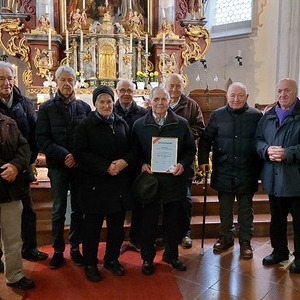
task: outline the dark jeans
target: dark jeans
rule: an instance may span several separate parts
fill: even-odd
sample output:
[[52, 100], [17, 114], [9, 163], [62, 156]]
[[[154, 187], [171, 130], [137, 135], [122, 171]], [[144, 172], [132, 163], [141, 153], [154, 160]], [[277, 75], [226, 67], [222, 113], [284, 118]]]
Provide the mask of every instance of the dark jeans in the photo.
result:
[[[142, 238], [141, 243], [141, 255], [143, 260], [153, 261], [155, 256], [156, 252], [154, 244], [157, 236], [157, 231], [159, 216], [161, 209], [161, 205], [155, 202], [145, 205], [143, 208]], [[163, 219], [166, 247], [168, 250], [167, 256], [171, 259], [178, 259], [178, 248], [179, 228], [178, 223], [179, 211], [181, 207], [181, 203], [178, 201], [174, 202], [171, 202], [163, 205]]]
[[252, 205], [253, 193], [247, 194], [238, 194], [218, 191], [218, 197], [220, 205], [220, 218], [221, 222], [220, 227], [219, 236], [225, 238], [226, 242], [230, 242], [233, 238], [233, 206], [236, 197], [238, 204], [238, 213], [239, 235], [239, 241], [250, 241], [252, 237], [253, 223], [253, 212]]
[[105, 261], [117, 260], [120, 255], [120, 250], [122, 243], [124, 239], [124, 229], [125, 211], [114, 213], [106, 215], [100, 214], [85, 214], [84, 219], [84, 227], [83, 248], [83, 252], [84, 260], [86, 265], [97, 265], [98, 261], [97, 256], [101, 230], [104, 218], [106, 218], [107, 226], [107, 235], [106, 250], [104, 258]]
[[27, 183], [25, 185], [25, 191], [23, 199], [22, 197], [23, 210], [22, 214], [21, 233], [22, 238], [23, 242], [22, 251], [23, 252], [29, 251], [36, 248], [37, 246], [36, 225], [36, 214], [33, 209], [32, 205], [32, 201], [30, 185], [31, 184]]
[[276, 197], [270, 194], [269, 196], [271, 215], [270, 233], [271, 245], [276, 253], [285, 256], [289, 254], [288, 244], [287, 237], [287, 217], [289, 212], [291, 213], [293, 220], [294, 242], [294, 253], [295, 258], [300, 258], [300, 197]]
[[51, 184], [51, 189], [53, 202], [52, 213], [52, 245], [55, 251], [59, 253], [63, 253], [65, 249], [64, 233], [65, 219], [67, 204], [68, 190], [70, 190], [71, 202], [71, 222], [70, 226], [69, 239], [72, 251], [79, 249], [79, 245], [82, 241], [82, 227], [83, 215], [79, 205], [79, 196], [78, 187], [79, 185], [77, 173], [77, 169], [49, 169], [48, 174]]

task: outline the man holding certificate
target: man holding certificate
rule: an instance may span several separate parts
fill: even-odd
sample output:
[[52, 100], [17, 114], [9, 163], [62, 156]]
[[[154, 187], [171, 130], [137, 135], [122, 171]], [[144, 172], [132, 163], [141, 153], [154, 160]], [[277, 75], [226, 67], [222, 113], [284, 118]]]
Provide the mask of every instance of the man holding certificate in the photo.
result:
[[180, 232], [178, 225], [179, 212], [186, 195], [186, 184], [187, 176], [186, 171], [193, 160], [196, 150], [193, 136], [187, 121], [183, 118], [177, 115], [169, 109], [170, 96], [167, 90], [161, 87], [157, 87], [152, 90], [150, 94], [150, 98], [151, 108], [145, 116], [137, 120], [133, 127], [133, 148], [142, 159], [141, 171], [149, 174], [155, 177], [158, 183], [158, 190], [152, 201], [148, 202], [143, 205], [143, 213], [141, 249], [141, 254], [143, 261], [142, 272], [146, 275], [151, 275], [154, 271], [153, 261], [155, 256], [155, 249], [154, 245], [155, 241], [161, 204], [163, 208], [163, 221], [165, 228], [166, 247], [163, 260], [179, 271], [186, 271], [186, 267], [178, 258], [178, 239]]

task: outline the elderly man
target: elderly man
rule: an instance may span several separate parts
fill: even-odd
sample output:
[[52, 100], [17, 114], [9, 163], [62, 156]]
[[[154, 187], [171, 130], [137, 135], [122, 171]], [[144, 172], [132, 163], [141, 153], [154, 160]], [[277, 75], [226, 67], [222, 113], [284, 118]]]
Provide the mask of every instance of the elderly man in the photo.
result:
[[[158, 182], [158, 193], [152, 201], [143, 205], [143, 215], [141, 249], [141, 253], [143, 261], [142, 272], [146, 275], [151, 275], [154, 271], [153, 261], [155, 256], [155, 247], [154, 245], [159, 216], [162, 204], [163, 210], [163, 220], [165, 232], [166, 248], [165, 250], [166, 254], [163, 259], [174, 268], [180, 271], [185, 271], [186, 267], [178, 258], [178, 240], [179, 234], [178, 219], [181, 208], [186, 195], [187, 170], [192, 162], [194, 158], [196, 150], [195, 143], [187, 121], [183, 118], [177, 115], [169, 109], [170, 97], [168, 92], [165, 88], [157, 87], [152, 90], [150, 94], [151, 109], [145, 116], [137, 120], [133, 127], [133, 149], [137, 152], [136, 157], [141, 157], [142, 163], [141, 171], [154, 175]], [[169, 167], [166, 171], [162, 172], [155, 168], [152, 162], [156, 161], [163, 164], [164, 160], [160, 159], [159, 153], [156, 155], [152, 152], [154, 143], [152, 138], [159, 137], [163, 143], [165, 138], [172, 138], [173, 143], [178, 144], [167, 156], [174, 156], [175, 164]]]
[[[167, 77], [166, 82], [166, 88], [170, 95], [171, 100], [170, 105], [171, 110], [180, 116], [185, 118], [188, 122], [192, 130], [193, 135], [195, 142], [200, 137], [205, 128], [202, 113], [200, 108], [198, 104], [192, 99], [183, 94], [184, 86], [184, 82], [181, 74], [173, 73]], [[188, 169], [189, 175], [187, 182], [187, 192], [186, 199], [183, 203], [183, 213], [181, 217], [181, 224], [182, 234], [180, 238], [180, 241], [183, 248], [192, 248], [191, 230], [190, 225], [192, 205], [192, 191], [191, 193], [192, 185], [192, 179], [194, 175], [194, 169], [192, 164]]]
[[227, 93], [227, 105], [214, 111], [204, 132], [200, 139], [198, 150], [198, 158], [200, 170], [205, 171], [209, 161], [209, 154], [212, 148], [213, 155], [212, 162], [213, 168], [211, 179], [211, 187], [218, 191], [218, 197], [220, 205], [220, 218], [221, 220], [219, 240], [213, 246], [215, 252], [225, 251], [234, 245], [233, 230], [233, 205], [236, 198], [238, 205], [239, 240], [240, 246], [240, 257], [246, 259], [250, 259], [254, 256], [251, 244], [253, 221], [252, 199], [258, 187], [258, 181], [260, 169], [260, 162], [255, 150], [254, 139], [256, 127], [262, 115], [260, 112], [253, 108], [249, 107], [247, 103], [248, 95], [246, 86], [239, 82], [235, 82], [229, 86]]
[[71, 257], [77, 265], [83, 265], [83, 259], [78, 247], [81, 242], [81, 227], [83, 215], [79, 208], [78, 201], [78, 194], [76, 188], [78, 188], [77, 175], [77, 163], [73, 156], [74, 140], [75, 131], [80, 122], [87, 117], [91, 110], [90, 106], [84, 102], [76, 99], [74, 89], [76, 81], [75, 71], [71, 68], [67, 66], [62, 66], [57, 69], [55, 74], [58, 90], [53, 98], [45, 102], [40, 106], [38, 114], [36, 135], [37, 143], [41, 151], [45, 153], [48, 170], [48, 175], [50, 179], [53, 200], [52, 217], [52, 241], [54, 250], [54, 254], [50, 262], [51, 268], [59, 268], [64, 262], [63, 253], [65, 249], [64, 234], [64, 226], [68, 193], [69, 188], [71, 195], [71, 220], [69, 238], [71, 246]]
[[[29, 144], [31, 152], [30, 163], [34, 163], [36, 159], [38, 151], [35, 140], [36, 114], [32, 102], [21, 94], [19, 89], [14, 84], [14, 70], [11, 64], [1, 61], [0, 64], [0, 111], [1, 113], [10, 117], [15, 120], [19, 129]], [[36, 214], [32, 207], [32, 200], [30, 186], [30, 182], [35, 179], [30, 165], [25, 172], [25, 191], [22, 197], [23, 210], [22, 215], [22, 230], [21, 230], [23, 242], [22, 253], [23, 258], [34, 261], [39, 261], [46, 260], [48, 256], [46, 253], [42, 252], [37, 249], [36, 222]], [[0, 249], [0, 257], [3, 255]]]
[[300, 185], [299, 187], [300, 177], [299, 167], [300, 159], [300, 102], [297, 96], [298, 89], [296, 81], [288, 78], [279, 81], [276, 86], [277, 92], [277, 104], [265, 113], [258, 125], [256, 133], [256, 146], [257, 152], [263, 161], [263, 167], [261, 175], [264, 190], [269, 196], [271, 216], [270, 235], [273, 252], [262, 260], [264, 265], [273, 265], [289, 258], [289, 253], [287, 237], [287, 217], [290, 211], [293, 218], [294, 242], [294, 253], [295, 259], [290, 268], [290, 272], [295, 273], [300, 273]]
[[[22, 265], [21, 249], [22, 247], [21, 233], [22, 195], [24, 192], [24, 181], [23, 172], [29, 164], [30, 156], [30, 149], [26, 140], [21, 134], [14, 120], [0, 113], [0, 134], [1, 138], [0, 149], [0, 227], [2, 231], [1, 244], [3, 247], [5, 267], [5, 274], [7, 285], [11, 287], [25, 290], [35, 287], [34, 282], [24, 276]], [[6, 82], [10, 82], [14, 78], [6, 77], [2, 74], [2, 79]]]
[[[123, 118], [127, 123], [131, 129], [135, 121], [147, 113], [146, 109], [142, 107], [137, 105], [133, 98], [135, 88], [135, 84], [130, 80], [125, 79], [118, 82], [116, 92], [117, 90], [118, 99], [114, 107], [114, 112]], [[135, 206], [132, 212], [131, 221], [131, 227], [129, 237], [129, 247], [135, 250], [140, 251], [141, 227], [142, 218], [141, 213], [141, 208], [139, 204], [135, 202]], [[136, 172], [132, 172], [132, 177], [136, 176]]]

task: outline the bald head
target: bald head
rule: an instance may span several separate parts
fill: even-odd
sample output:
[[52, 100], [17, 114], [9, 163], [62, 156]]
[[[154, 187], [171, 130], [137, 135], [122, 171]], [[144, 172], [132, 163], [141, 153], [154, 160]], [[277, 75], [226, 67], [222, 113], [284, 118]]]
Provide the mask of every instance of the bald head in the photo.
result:
[[297, 98], [298, 90], [297, 82], [294, 80], [289, 78], [286, 78], [279, 80], [276, 87], [277, 91], [277, 99], [281, 107], [281, 108], [286, 109], [292, 106], [296, 99]]

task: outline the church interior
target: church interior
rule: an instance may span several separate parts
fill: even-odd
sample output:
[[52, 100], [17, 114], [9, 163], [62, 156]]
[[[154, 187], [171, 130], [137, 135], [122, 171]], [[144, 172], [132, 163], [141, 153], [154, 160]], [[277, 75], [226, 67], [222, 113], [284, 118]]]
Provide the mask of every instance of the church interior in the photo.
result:
[[[300, 2], [291, 0], [282, 1], [278, 0], [198, 0], [52, 0], [0, 0], [0, 59], [12, 63], [15, 69], [15, 82], [24, 95], [31, 98], [36, 108], [56, 93], [55, 72], [60, 65], [68, 65], [76, 71], [76, 97], [92, 105], [92, 91], [96, 86], [105, 85], [115, 88], [119, 79], [131, 79], [136, 83], [135, 100], [142, 105], [148, 100], [150, 91], [154, 86], [163, 85], [168, 75], [177, 72], [183, 76], [185, 83], [185, 93], [195, 100], [201, 108], [206, 124], [213, 110], [226, 104], [225, 92], [232, 82], [239, 81], [247, 86], [249, 94], [248, 104], [262, 111], [265, 106], [274, 102], [276, 83], [280, 78], [292, 78], [300, 84], [299, 69], [300, 53], [298, 49]], [[193, 300], [208, 299], [288, 299], [300, 299], [300, 277], [296, 274], [289, 274], [287, 265], [269, 269], [261, 264], [262, 258], [270, 251], [269, 228], [270, 216], [267, 196], [260, 187], [254, 198], [255, 222], [255, 231], [253, 240], [254, 256], [251, 261], [240, 261], [238, 247], [231, 252], [214, 255], [212, 247], [217, 237], [219, 219], [216, 192], [209, 188], [207, 218], [204, 246], [205, 252], [200, 255], [201, 241], [201, 231], [203, 227], [203, 182], [193, 184], [193, 199], [192, 236], [195, 241], [193, 248], [188, 250], [180, 249], [180, 255], [190, 269], [184, 274], [172, 270], [179, 292], [177, 299]], [[51, 191], [43, 155], [39, 155], [36, 163], [37, 181], [32, 186], [32, 195], [37, 215], [38, 242], [40, 247], [51, 244]], [[5, 286], [3, 274], [0, 274], [0, 299], [36, 299], [22, 292], [16, 293]], [[25, 269], [34, 275], [35, 262], [25, 262]], [[125, 229], [128, 235], [130, 225], [130, 213], [126, 218]], [[141, 299], [134, 292], [123, 299]], [[45, 289], [44, 299], [53, 299], [50, 293]], [[83, 299], [71, 293], [68, 299]], [[100, 295], [93, 295], [91, 299], [103, 299]], [[166, 293], [160, 299], [170, 299]], [[67, 239], [68, 225], [64, 231]], [[105, 299], [115, 299], [113, 294]], [[292, 231], [290, 226], [289, 234], [292, 238]], [[106, 240], [104, 230], [102, 240]], [[289, 244], [293, 249], [291, 237]], [[150, 293], [148, 299], [154, 299]]]

